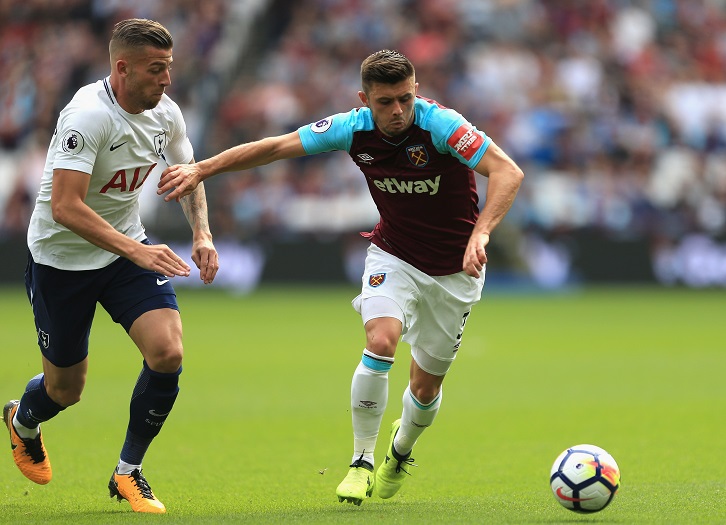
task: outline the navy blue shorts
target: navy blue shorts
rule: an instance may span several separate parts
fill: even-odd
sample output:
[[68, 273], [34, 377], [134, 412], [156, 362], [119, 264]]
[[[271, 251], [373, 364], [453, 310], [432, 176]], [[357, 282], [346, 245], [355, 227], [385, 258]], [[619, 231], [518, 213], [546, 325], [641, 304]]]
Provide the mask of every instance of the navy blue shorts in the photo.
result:
[[26, 289], [33, 310], [40, 349], [45, 358], [57, 367], [68, 367], [83, 361], [88, 354], [89, 337], [97, 303], [101, 304], [115, 322], [121, 324], [128, 333], [135, 320], [145, 312], [165, 308], [179, 310], [175, 292], [167, 276], [141, 268], [122, 256], [106, 267], [93, 270], [67, 271], [35, 263], [29, 253], [25, 275]]

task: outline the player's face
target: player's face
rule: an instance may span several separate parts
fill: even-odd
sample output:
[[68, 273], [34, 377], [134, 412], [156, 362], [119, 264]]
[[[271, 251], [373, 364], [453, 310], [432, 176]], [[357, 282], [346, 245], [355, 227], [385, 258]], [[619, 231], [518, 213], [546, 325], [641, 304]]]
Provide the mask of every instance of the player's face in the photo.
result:
[[418, 86], [413, 77], [395, 84], [373, 83], [367, 93], [359, 92], [360, 100], [371, 109], [373, 119], [381, 132], [390, 137], [394, 137], [406, 132], [413, 123], [414, 117], [414, 104]]
[[128, 62], [127, 74], [125, 84], [126, 94], [130, 103], [138, 112], [156, 107], [160, 101], [166, 89], [171, 83], [170, 71], [172, 62], [172, 50], [163, 50], [148, 46], [142, 50], [130, 56]]

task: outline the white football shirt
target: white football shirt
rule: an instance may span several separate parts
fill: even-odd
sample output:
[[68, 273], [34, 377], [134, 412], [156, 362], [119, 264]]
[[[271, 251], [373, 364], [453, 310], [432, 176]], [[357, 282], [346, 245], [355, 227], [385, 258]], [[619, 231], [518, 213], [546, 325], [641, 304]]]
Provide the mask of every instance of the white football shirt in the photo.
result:
[[186, 133], [186, 127], [180, 108], [165, 94], [156, 107], [138, 114], [130, 114], [123, 110], [116, 100], [108, 77], [80, 89], [60, 114], [49, 148], [39, 192], [28, 229], [28, 246], [35, 262], [65, 270], [83, 270], [103, 268], [119, 257], [94, 245], [53, 220], [51, 209], [51, 194], [54, 169], [67, 169], [89, 173], [90, 183], [85, 203], [118, 231], [138, 241], [145, 237], [145, 231], [139, 216], [139, 197], [143, 183], [156, 183], [162, 171], [169, 165], [189, 162], [193, 157], [193, 149]]

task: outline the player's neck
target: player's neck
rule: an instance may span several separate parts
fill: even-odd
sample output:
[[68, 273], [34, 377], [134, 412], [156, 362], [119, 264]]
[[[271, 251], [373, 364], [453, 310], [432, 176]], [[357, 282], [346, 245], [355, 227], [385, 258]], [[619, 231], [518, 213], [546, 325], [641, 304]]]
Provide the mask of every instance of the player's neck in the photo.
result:
[[121, 108], [126, 112], [130, 114], [139, 114], [143, 112], [145, 108], [140, 108], [133, 105], [122, 89], [120, 80], [112, 74], [110, 78], [110, 85], [115, 99]]

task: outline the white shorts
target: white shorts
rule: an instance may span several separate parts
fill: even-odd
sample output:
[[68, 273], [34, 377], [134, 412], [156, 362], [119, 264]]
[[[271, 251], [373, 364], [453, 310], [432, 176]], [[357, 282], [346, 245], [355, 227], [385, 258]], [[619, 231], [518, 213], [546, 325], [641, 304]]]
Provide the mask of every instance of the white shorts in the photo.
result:
[[353, 300], [353, 308], [361, 314], [364, 325], [372, 318], [393, 317], [402, 322], [402, 339], [411, 346], [412, 357], [423, 370], [434, 375], [446, 375], [459, 350], [464, 328], [472, 308], [480, 299], [484, 281], [484, 267], [479, 278], [471, 277], [464, 272], [443, 276], [430, 276], [372, 244], [368, 249], [362, 281], [362, 293]]

